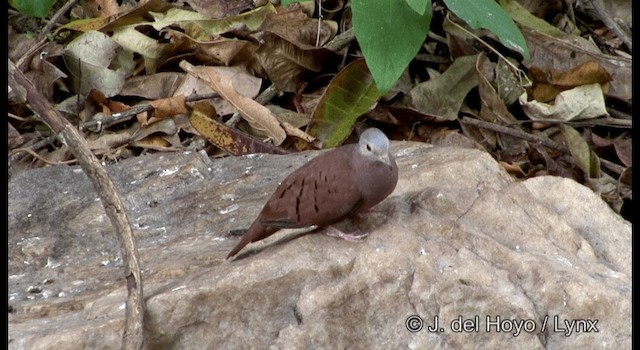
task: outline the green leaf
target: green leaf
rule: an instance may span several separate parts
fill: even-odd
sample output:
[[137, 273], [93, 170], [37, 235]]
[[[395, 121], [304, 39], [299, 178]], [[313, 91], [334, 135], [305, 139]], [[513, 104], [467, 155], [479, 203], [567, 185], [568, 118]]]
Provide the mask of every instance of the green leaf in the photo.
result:
[[420, 15], [423, 15], [427, 9], [427, 5], [429, 8], [431, 4], [429, 0], [405, 0], [408, 5], [417, 13]]
[[345, 67], [333, 78], [317, 106], [306, 131], [311, 135], [316, 137], [323, 142], [323, 148], [331, 148], [339, 145], [349, 136], [358, 117], [372, 108], [381, 96], [375, 84], [364, 60], [356, 60]]
[[424, 14], [420, 15], [404, 0], [352, 0], [352, 7], [354, 32], [375, 82], [379, 91], [384, 94], [393, 86], [419, 50], [428, 33], [431, 19], [431, 0], [426, 0], [428, 4], [425, 8]]
[[567, 34], [555, 26], [551, 25], [543, 19], [532, 14], [515, 0], [498, 0], [498, 2], [503, 9], [518, 23], [523, 26], [533, 29], [538, 32], [554, 37], [563, 37]]
[[9, 4], [21, 13], [31, 16], [36, 17], [43, 18], [47, 16], [52, 6], [55, 2], [55, 0], [9, 0]]
[[310, 2], [314, 0], [281, 0], [281, 6], [287, 6], [293, 3], [302, 2]]
[[510, 16], [506, 13], [502, 7], [493, 0], [444, 0], [447, 7], [470, 26], [475, 29], [482, 28], [487, 29], [494, 33], [504, 45], [521, 53], [525, 60], [529, 60], [530, 56], [525, 40], [519, 29]]

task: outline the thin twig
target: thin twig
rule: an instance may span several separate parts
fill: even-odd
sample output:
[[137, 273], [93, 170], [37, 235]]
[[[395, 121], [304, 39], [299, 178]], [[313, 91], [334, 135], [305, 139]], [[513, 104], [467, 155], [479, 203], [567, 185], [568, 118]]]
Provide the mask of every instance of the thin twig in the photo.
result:
[[476, 35], [472, 32], [468, 30], [463, 26], [457, 23], [451, 19], [447, 15], [447, 20], [454, 25], [469, 35], [500, 57], [510, 67], [512, 71], [521, 81], [521, 86], [527, 87], [532, 84], [526, 74], [526, 73], [516, 66], [502, 54], [488, 43]]
[[46, 45], [47, 41], [47, 36], [53, 27], [64, 14], [69, 11], [71, 7], [72, 7], [80, 1], [78, 0], [70, 0], [54, 14], [40, 33], [37, 38], [36, 42], [29, 51], [22, 55], [22, 57], [15, 63], [20, 69], [24, 69], [30, 58], [38, 51], [42, 49]]
[[592, 119], [584, 120], [573, 121], [553, 120], [519, 120], [513, 124], [528, 124], [533, 123], [556, 124], [564, 124], [569, 125], [575, 127], [589, 127], [598, 126], [622, 129], [632, 129], [632, 120], [608, 117], [603, 117], [601, 118]]
[[322, 7], [321, 0], [318, 0], [318, 18], [317, 33], [315, 46], [318, 47], [320, 42], [320, 37], [321, 25], [323, 17], [322, 12]]
[[429, 31], [427, 35], [430, 38], [443, 44], [447, 45], [448, 43], [448, 42], [446, 38], [435, 33], [431, 31]]
[[632, 120], [619, 119], [607, 117], [589, 120], [579, 121], [574, 121], [560, 122], [562, 123], [576, 127], [586, 127], [601, 126], [613, 128], [624, 129], [632, 129]]
[[48, 34], [59, 21], [62, 16], [66, 13], [71, 10], [71, 8], [77, 4], [80, 0], [70, 0], [62, 6], [50, 19], [38, 36], [38, 41], [45, 40]]
[[[548, 139], [540, 137], [534, 134], [530, 134], [522, 131], [476, 119], [467, 117], [463, 117], [461, 121], [466, 124], [470, 124], [480, 128], [486, 129], [529, 141], [538, 144], [560, 151], [567, 154], [571, 154], [570, 150], [563, 145], [560, 145]], [[619, 176], [625, 169], [624, 167], [608, 160], [600, 158], [601, 164], [603, 167], [615, 173]]]
[[52, 165], [66, 165], [73, 164], [77, 162], [77, 159], [74, 159], [66, 161], [60, 161], [56, 162], [54, 161], [50, 161], [40, 155], [34, 151], [28, 148], [20, 147], [22, 148], [17, 148], [13, 149], [9, 152], [9, 156], [13, 156], [17, 153], [25, 152], [30, 154], [37, 159], [47, 164]]
[[614, 21], [612, 17], [606, 10], [600, 0], [589, 0], [590, 5], [591, 4], [599, 19], [602, 20], [605, 25], [618, 36], [627, 47], [632, 52], [632, 41], [624, 30], [622, 30], [618, 24]]
[[526, 140], [527, 141], [538, 144], [560, 151], [565, 152], [569, 152], [569, 150], [564, 146], [556, 143], [548, 139], [540, 137], [536, 135], [527, 133], [519, 130], [504, 126], [491, 123], [481, 120], [468, 117], [463, 117], [461, 121], [466, 124], [473, 125], [477, 127], [494, 131], [514, 137]]
[[[49, 145], [53, 145], [53, 141], [59, 136], [57, 135], [51, 135], [51, 136], [38, 139], [34, 139], [27, 142], [21, 145], [21, 148], [27, 148], [34, 152], [44, 147]], [[14, 154], [10, 152], [9, 163], [13, 163], [22, 160], [26, 155], [22, 156], [20, 151]], [[29, 153], [31, 152], [26, 152]]]
[[94, 115], [93, 119], [82, 124], [80, 127], [81, 130], [91, 130], [97, 132], [101, 132], [105, 128], [110, 126], [120, 121], [125, 121], [130, 119], [137, 115], [137, 114], [152, 110], [154, 107], [147, 103], [142, 103], [144, 104], [136, 105], [127, 110], [123, 112], [117, 113], [110, 115], [106, 115], [101, 113], [97, 115]]
[[606, 159], [602, 158], [600, 158], [600, 162], [603, 167], [613, 172], [619, 176], [621, 175], [626, 168], [620, 165]]
[[352, 28], [351, 28], [346, 31], [340, 34], [335, 36], [332, 40], [325, 44], [323, 47], [333, 51], [338, 51], [345, 47], [352, 41], [356, 38]]
[[632, 116], [631, 115], [618, 110], [610, 107], [607, 107], [606, 109], [609, 114], [613, 117], [619, 119], [627, 120], [631, 121], [632, 120]]
[[[106, 117], [102, 113], [102, 115], [84, 123], [80, 126], [81, 130], [92, 130], [96, 132], [101, 132], [105, 128], [110, 126], [117, 122], [128, 120], [140, 113], [151, 111], [154, 107], [150, 104], [146, 103], [142, 103], [134, 106], [124, 112], [116, 113]], [[184, 98], [186, 102], [191, 102], [218, 97], [219, 93], [213, 92], [214, 93], [201, 94], [203, 95], [192, 94]]]

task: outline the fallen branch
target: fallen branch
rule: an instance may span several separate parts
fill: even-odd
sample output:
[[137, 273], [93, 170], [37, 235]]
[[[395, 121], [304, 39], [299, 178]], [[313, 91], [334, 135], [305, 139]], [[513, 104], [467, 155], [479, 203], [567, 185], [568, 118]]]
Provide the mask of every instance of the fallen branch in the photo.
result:
[[562, 152], [569, 153], [569, 150], [565, 147], [556, 143], [551, 140], [534, 135], [523, 131], [500, 125], [495, 124], [481, 120], [468, 117], [463, 117], [461, 121], [462, 123], [472, 125], [481, 128], [490, 130], [534, 143], [542, 145]]
[[78, 161], [82, 169], [88, 176], [101, 199], [105, 211], [116, 231], [120, 240], [127, 284], [128, 296], [126, 301], [125, 320], [125, 328], [123, 334], [122, 349], [137, 350], [142, 348], [144, 339], [143, 333], [144, 304], [142, 283], [137, 248], [132, 229], [126, 214], [123, 204], [111, 179], [96, 157], [90, 152], [87, 142], [79, 133], [54, 107], [35, 87], [12, 61], [8, 60], [10, 82], [11, 78], [26, 91], [26, 99], [30, 107], [51, 129], [54, 133], [62, 135], [67, 145]]

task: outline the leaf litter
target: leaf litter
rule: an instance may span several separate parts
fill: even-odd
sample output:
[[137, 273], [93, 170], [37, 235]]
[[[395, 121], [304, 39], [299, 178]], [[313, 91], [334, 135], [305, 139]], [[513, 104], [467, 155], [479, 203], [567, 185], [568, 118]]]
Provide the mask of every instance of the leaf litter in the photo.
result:
[[[530, 4], [526, 9], [514, 1], [498, 1], [518, 24], [532, 57], [526, 61], [517, 50], [501, 44], [490, 31], [471, 28], [441, 5], [434, 5], [430, 33], [412, 62], [389, 93], [381, 97], [374, 86], [357, 41], [353, 38], [350, 1], [324, 2], [321, 11], [314, 2], [284, 6], [265, 1], [236, 0], [225, 2], [190, 0], [175, 3], [156, 0], [129, 2], [106, 1], [78, 3], [52, 31], [33, 38], [44, 27], [25, 27], [20, 13], [9, 16], [9, 57], [72, 124], [81, 130], [93, 152], [104, 161], [116, 161], [146, 153], [203, 150], [213, 156], [258, 153], [284, 153], [339, 145], [367, 124], [383, 129], [393, 139], [482, 148], [494, 156], [513, 177], [520, 179], [548, 174], [569, 177], [590, 187], [628, 220], [631, 203], [631, 51], [614, 31], [592, 13], [578, 6], [553, 17], [558, 9]], [[73, 162], [72, 154], [29, 109], [20, 87], [9, 82], [9, 158], [11, 172], [58, 163]], [[421, 2], [410, 1], [411, 10], [422, 14]]]

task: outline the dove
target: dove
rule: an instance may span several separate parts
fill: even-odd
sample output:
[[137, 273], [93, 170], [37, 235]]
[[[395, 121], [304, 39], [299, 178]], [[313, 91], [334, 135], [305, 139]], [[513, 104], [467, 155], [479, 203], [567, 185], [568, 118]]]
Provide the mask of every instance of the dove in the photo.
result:
[[236, 246], [231, 250], [226, 259], [233, 257], [249, 243], [261, 240], [284, 228], [300, 228], [312, 226], [324, 227], [367, 210], [384, 200], [395, 189], [398, 178], [398, 169], [394, 158], [389, 151], [389, 141], [383, 132], [375, 128], [369, 128], [362, 133], [357, 144], [343, 145], [314, 158], [290, 174], [281, 182]]

